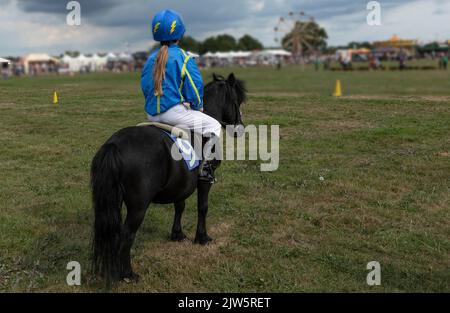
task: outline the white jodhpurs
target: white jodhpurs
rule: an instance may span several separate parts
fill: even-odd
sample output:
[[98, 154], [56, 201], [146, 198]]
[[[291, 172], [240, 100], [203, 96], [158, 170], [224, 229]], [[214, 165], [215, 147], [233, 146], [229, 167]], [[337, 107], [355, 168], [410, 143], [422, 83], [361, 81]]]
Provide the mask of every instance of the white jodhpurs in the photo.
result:
[[219, 138], [221, 134], [221, 124], [215, 119], [199, 111], [194, 110], [187, 108], [184, 104], [180, 104], [171, 108], [167, 111], [158, 115], [154, 116], [148, 115], [148, 120], [151, 122], [155, 122], [167, 124], [178, 127], [178, 128], [187, 129], [191, 130], [204, 136], [207, 136], [213, 134]]

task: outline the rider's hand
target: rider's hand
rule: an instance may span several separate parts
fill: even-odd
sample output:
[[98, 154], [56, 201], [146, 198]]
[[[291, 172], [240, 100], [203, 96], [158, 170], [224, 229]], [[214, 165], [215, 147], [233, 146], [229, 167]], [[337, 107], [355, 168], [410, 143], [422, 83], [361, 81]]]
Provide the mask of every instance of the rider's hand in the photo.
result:
[[183, 104], [186, 108], [190, 109], [190, 103], [188, 102], [184, 102]]
[[204, 111], [203, 107], [199, 109], [200, 112], [204, 112]]

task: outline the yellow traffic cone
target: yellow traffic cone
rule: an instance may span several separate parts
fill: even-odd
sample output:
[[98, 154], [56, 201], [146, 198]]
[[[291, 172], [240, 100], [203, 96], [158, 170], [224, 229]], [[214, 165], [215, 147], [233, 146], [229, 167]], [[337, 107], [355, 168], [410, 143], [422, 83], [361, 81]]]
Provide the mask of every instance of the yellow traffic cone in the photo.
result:
[[56, 91], [54, 91], [53, 100], [53, 104], [57, 105], [59, 102], [58, 95]]
[[337, 97], [341, 97], [342, 96], [342, 92], [341, 81], [339, 80], [336, 81], [335, 91], [333, 95], [333, 96]]

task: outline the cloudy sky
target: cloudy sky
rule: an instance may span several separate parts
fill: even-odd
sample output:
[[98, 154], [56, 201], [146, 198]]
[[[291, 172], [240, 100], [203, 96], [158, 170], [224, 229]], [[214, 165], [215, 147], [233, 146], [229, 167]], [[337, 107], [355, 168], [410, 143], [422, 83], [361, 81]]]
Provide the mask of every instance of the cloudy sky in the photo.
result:
[[0, 56], [17, 55], [33, 52], [44, 52], [59, 54], [67, 50], [78, 50], [86, 53], [99, 51], [133, 51], [145, 49], [152, 45], [150, 26], [152, 17], [159, 9], [172, 8], [182, 13], [190, 35], [201, 40], [215, 34], [228, 33], [237, 37], [248, 33], [258, 38], [267, 46], [276, 46], [273, 29], [280, 16], [285, 16], [290, 11], [304, 11], [313, 16], [327, 31], [329, 35], [328, 45], [346, 44], [350, 41], [369, 41], [386, 39], [395, 34], [407, 39], [417, 39], [424, 42], [450, 39], [450, 0], [378, 0], [381, 4], [382, 26], [368, 26], [366, 22], [368, 0], [126, 0], [80, 0], [82, 26], [67, 26], [66, 21], [66, 6], [69, 0], [0, 0]]

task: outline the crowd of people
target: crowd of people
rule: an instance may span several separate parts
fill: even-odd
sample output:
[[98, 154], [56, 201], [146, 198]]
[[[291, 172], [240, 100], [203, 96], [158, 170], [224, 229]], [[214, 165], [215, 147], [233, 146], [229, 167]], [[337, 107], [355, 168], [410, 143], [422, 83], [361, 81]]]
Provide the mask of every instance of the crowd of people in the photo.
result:
[[[327, 56], [321, 58], [317, 58], [312, 62], [317, 70], [320, 68], [319, 64], [323, 61], [325, 70], [332, 69], [351, 70], [355, 70], [354, 63], [358, 64], [357, 69], [376, 70], [393, 69], [397, 68], [398, 70], [415, 69], [426, 69], [430, 70], [432, 69], [447, 70], [449, 62], [449, 56], [447, 52], [438, 53], [430, 57], [422, 57], [412, 56], [405, 51], [401, 51], [393, 57], [386, 58], [388, 57], [378, 55], [375, 53], [370, 53], [361, 58], [361, 56], [339, 54]], [[337, 67], [331, 65], [333, 61], [337, 62], [339, 66]], [[397, 67], [393, 66], [397, 61]], [[414, 66], [410, 65], [414, 62]]]
[[[318, 54], [307, 56], [303, 59], [304, 63], [313, 65], [316, 71], [321, 69], [328, 70], [374, 70], [397, 69], [401, 70], [410, 69], [432, 69], [447, 70], [449, 62], [448, 52], [441, 52], [424, 55], [419, 58], [401, 49], [395, 54], [386, 55], [371, 52], [363, 53], [356, 53], [351, 49], [346, 50], [339, 50], [335, 53], [322, 55]], [[198, 62], [201, 67], [213, 67], [253, 65], [253, 66], [270, 65], [280, 68], [285, 64], [293, 63], [293, 55], [283, 50], [263, 50], [257, 53], [251, 53], [247, 56], [234, 57], [231, 53], [226, 53], [196, 56]], [[58, 74], [73, 73], [73, 66], [69, 66], [65, 56], [61, 58], [50, 58], [46, 61], [24, 63], [22, 58], [13, 58], [10, 63], [1, 63], [1, 77], [6, 80], [10, 75], [17, 76], [27, 75], [34, 76], [45, 74]], [[138, 71], [142, 69], [148, 57], [148, 52], [138, 52], [126, 58], [118, 54], [114, 59], [110, 55], [103, 66], [79, 66], [80, 70], [75, 71], [81, 73], [87, 73], [98, 70], [115, 72]], [[422, 66], [410, 66], [413, 60], [415, 64], [425, 64]], [[415, 62], [422, 59], [428, 62]], [[436, 65], [432, 65], [434, 61]]]

